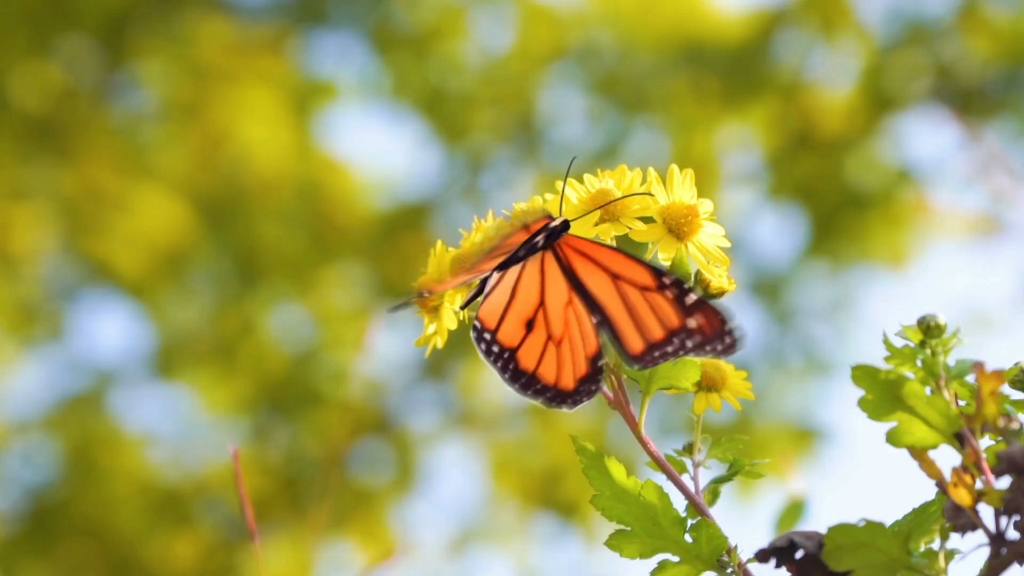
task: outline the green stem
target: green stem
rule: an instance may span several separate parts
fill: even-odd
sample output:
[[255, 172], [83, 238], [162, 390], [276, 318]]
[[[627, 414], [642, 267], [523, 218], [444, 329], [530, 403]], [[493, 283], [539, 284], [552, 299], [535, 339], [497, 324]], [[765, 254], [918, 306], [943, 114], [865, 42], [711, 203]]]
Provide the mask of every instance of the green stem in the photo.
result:
[[702, 462], [700, 457], [703, 448], [701, 440], [702, 436], [703, 413], [696, 416], [692, 455], [691, 454], [692, 472], [692, 477], [694, 484], [694, 490], [698, 495], [702, 495], [700, 484], [699, 473]]
[[650, 394], [644, 393], [641, 397], [638, 416], [638, 427], [641, 432], [645, 432], [645, 420], [647, 411], [652, 395]]
[[[602, 387], [601, 391], [611, 408], [618, 412], [631, 432], [642, 448], [661, 471], [684, 497], [687, 502], [701, 516], [713, 523], [718, 524], [701, 496], [690, 489], [682, 478], [667, 461], [661, 452], [641, 429], [639, 422], [627, 395], [623, 378], [620, 374], [610, 370], [606, 374], [606, 386]], [[739, 555], [735, 545], [730, 544], [729, 548], [730, 554], [736, 554], [738, 571], [741, 576], [754, 576]]]

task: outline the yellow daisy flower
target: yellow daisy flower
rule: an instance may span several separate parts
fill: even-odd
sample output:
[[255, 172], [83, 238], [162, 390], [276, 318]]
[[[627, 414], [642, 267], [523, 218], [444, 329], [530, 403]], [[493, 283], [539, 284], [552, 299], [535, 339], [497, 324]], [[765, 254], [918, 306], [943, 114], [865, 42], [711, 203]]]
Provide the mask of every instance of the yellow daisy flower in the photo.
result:
[[[584, 174], [582, 183], [570, 177], [565, 184], [565, 205], [562, 215], [570, 219], [576, 218], [611, 201], [626, 195], [648, 191], [648, 184], [642, 183], [643, 175], [639, 168], [630, 169], [625, 165], [620, 165], [613, 170], [598, 170], [596, 175]], [[570, 231], [574, 234], [585, 237], [597, 237], [606, 242], [611, 242], [615, 236], [626, 234], [632, 230], [643, 230], [647, 226], [639, 219], [652, 214], [653, 202], [649, 196], [638, 196], [610, 204], [574, 222]], [[557, 214], [563, 182], [558, 180], [555, 185], [560, 194], [553, 199], [553, 214]]]
[[737, 410], [743, 410], [738, 399], [754, 400], [755, 396], [752, 390], [752, 385], [747, 379], [748, 373], [742, 370], [738, 370], [728, 362], [719, 359], [709, 358], [703, 358], [699, 360], [701, 367], [701, 377], [698, 383], [693, 406], [694, 413], [701, 416], [709, 406], [716, 412], [720, 412], [723, 398]]
[[532, 197], [526, 202], [518, 202], [513, 204], [513, 210], [509, 215], [512, 222], [517, 225], [520, 225], [532, 222], [544, 216], [557, 215], [557, 209], [558, 200], [557, 196], [548, 193], [543, 195], [536, 195]]
[[731, 242], [726, 238], [724, 228], [711, 220], [714, 204], [710, 199], [698, 198], [693, 169], [681, 170], [673, 163], [669, 168], [665, 183], [652, 167], [648, 169], [648, 182], [657, 202], [652, 214], [655, 220], [644, 229], [633, 230], [629, 234], [633, 240], [650, 244], [648, 258], [656, 254], [664, 265], [670, 264], [677, 251], [682, 250], [696, 262], [697, 267], [710, 277], [715, 276], [717, 270], [710, 264], [715, 264], [726, 270], [731, 262], [721, 248], [731, 246]]
[[[460, 307], [468, 292], [468, 287], [464, 286], [416, 299], [417, 313], [424, 318], [424, 332], [416, 341], [416, 346], [427, 346], [426, 357], [436, 348], [441, 348], [445, 345], [450, 331], [456, 329], [460, 320], [466, 318], [466, 313]], [[430, 254], [426, 272], [414, 285], [415, 290], [419, 293], [445, 281], [450, 277], [452, 258], [456, 251], [438, 240]]]
[[469, 231], [461, 230], [463, 235], [458, 249], [451, 255], [450, 274], [455, 275], [475, 264], [492, 248], [508, 235], [514, 227], [512, 223], [500, 217], [496, 217], [492, 210], [483, 218], [474, 217], [473, 223]]

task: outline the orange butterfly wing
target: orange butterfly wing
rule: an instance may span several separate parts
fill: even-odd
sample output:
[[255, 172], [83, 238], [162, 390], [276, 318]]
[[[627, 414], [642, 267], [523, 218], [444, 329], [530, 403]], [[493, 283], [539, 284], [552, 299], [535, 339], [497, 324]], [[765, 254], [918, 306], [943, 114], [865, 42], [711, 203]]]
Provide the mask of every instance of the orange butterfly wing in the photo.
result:
[[505, 271], [497, 273], [490, 278], [472, 330], [474, 341], [483, 357], [489, 362], [508, 384], [520, 393], [549, 407], [572, 409], [593, 397], [600, 389], [602, 377], [602, 354], [597, 328], [584, 300], [566, 275], [557, 255], [550, 250], [541, 250]]
[[417, 295], [418, 298], [446, 291], [479, 279], [487, 275], [507, 257], [517, 249], [535, 232], [551, 221], [552, 217], [545, 217], [525, 224], [500, 240], [477, 260], [466, 265], [445, 282], [428, 287], [424, 292]]
[[600, 390], [603, 373], [599, 328], [607, 333], [630, 365], [645, 369], [677, 357], [687, 355], [725, 356], [736, 351], [737, 339], [723, 314], [674, 275], [621, 251], [598, 242], [566, 234], [568, 227], [566, 220], [546, 217], [525, 226], [501, 242], [461, 277], [445, 285], [451, 287], [486, 276], [485, 284], [477, 288], [484, 294], [471, 332], [479, 352], [516, 391], [549, 407], [572, 409], [590, 399]]
[[564, 266], [566, 274], [597, 321], [615, 341], [627, 361], [635, 367], [648, 368], [674, 358], [686, 355], [709, 356], [726, 356], [736, 351], [737, 339], [723, 314], [674, 275], [617, 249], [588, 239], [567, 235], [558, 240], [552, 248]]

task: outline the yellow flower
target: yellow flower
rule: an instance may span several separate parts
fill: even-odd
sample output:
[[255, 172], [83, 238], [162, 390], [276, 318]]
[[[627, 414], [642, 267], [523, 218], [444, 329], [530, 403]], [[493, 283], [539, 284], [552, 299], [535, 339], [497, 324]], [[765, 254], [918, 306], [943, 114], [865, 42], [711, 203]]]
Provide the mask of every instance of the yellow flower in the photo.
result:
[[[429, 356], [433, 349], [444, 347], [450, 331], [457, 328], [460, 319], [466, 318], [466, 313], [460, 307], [468, 292], [468, 285], [446, 291], [434, 293], [414, 299], [418, 309], [417, 313], [424, 318], [424, 332], [416, 341], [417, 346], [428, 346], [425, 355]], [[429, 292], [430, 288], [450, 279], [452, 258], [457, 252], [438, 240], [430, 254], [426, 273], [413, 285], [417, 293]]]
[[[632, 230], [643, 230], [647, 226], [639, 219], [650, 215], [654, 204], [649, 196], [638, 196], [611, 203], [599, 210], [595, 209], [625, 195], [648, 191], [648, 185], [643, 183], [642, 171], [638, 168], [630, 169], [624, 165], [620, 165], [613, 170], [598, 170], [596, 175], [584, 174], [582, 183], [570, 177], [565, 184], [565, 203], [562, 215], [570, 219], [582, 216], [592, 210], [596, 211], [572, 223], [571, 233], [585, 237], [597, 237], [606, 242], [612, 241], [615, 236], [626, 234]], [[560, 193], [547, 204], [554, 214], [558, 214], [563, 181], [556, 181], [556, 187]]]
[[459, 247], [451, 256], [450, 275], [457, 275], [477, 263], [492, 248], [507, 236], [514, 227], [511, 223], [503, 218], [495, 216], [492, 210], [483, 218], [474, 217], [473, 223], [469, 231], [461, 230], [463, 235]]
[[977, 406], [975, 416], [983, 423], [994, 424], [999, 420], [1002, 407], [1002, 395], [1000, 391], [1006, 380], [1004, 371], [998, 370], [989, 372], [982, 363], [978, 363], [973, 367], [977, 386]]
[[650, 243], [648, 258], [656, 254], [663, 264], [668, 265], [679, 250], [694, 258], [697, 267], [710, 277], [717, 273], [711, 264], [716, 264], [723, 269], [727, 269], [731, 261], [721, 248], [731, 246], [722, 226], [712, 221], [713, 202], [705, 198], [698, 198], [692, 169], [681, 170], [673, 163], [669, 168], [665, 184], [653, 168], [648, 168], [648, 181], [658, 204], [653, 211], [655, 222], [647, 225], [646, 229], [630, 231], [630, 237], [639, 242]]
[[558, 201], [556, 196], [549, 193], [542, 195], [536, 195], [532, 197], [526, 202], [518, 202], [513, 204], [513, 210], [509, 215], [512, 222], [517, 225], [523, 225], [534, 221], [544, 216], [556, 215], [558, 210]]
[[949, 498], [965, 509], [969, 510], [974, 508], [978, 500], [975, 485], [976, 480], [973, 475], [965, 468], [961, 466], [953, 469], [951, 473], [951, 478], [946, 488]]
[[712, 358], [704, 358], [699, 360], [701, 367], [701, 378], [697, 386], [693, 408], [695, 414], [699, 415], [704, 413], [709, 406], [717, 412], [721, 410], [723, 398], [737, 410], [743, 410], [738, 399], [754, 400], [755, 396], [752, 390], [752, 384], [745, 379], [749, 376], [746, 371], [738, 370], [728, 362]]
[[729, 275], [728, 271], [716, 263], [709, 263], [711, 268], [716, 273], [709, 275], [703, 269], [698, 269], [695, 279], [695, 283], [699, 286], [705, 297], [713, 299], [717, 299], [722, 297], [736, 289], [736, 281]]

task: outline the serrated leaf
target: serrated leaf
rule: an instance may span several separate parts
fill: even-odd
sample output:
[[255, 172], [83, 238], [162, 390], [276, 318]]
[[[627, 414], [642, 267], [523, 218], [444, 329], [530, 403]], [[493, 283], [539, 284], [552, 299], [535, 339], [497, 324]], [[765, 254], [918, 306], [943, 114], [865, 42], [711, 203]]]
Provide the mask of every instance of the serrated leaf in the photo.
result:
[[963, 425], [961, 417], [945, 398], [937, 394], [933, 395], [927, 394], [923, 385], [913, 381], [908, 381], [901, 390], [901, 397], [912, 410], [918, 416], [928, 425], [939, 432], [951, 435], [960, 430]]
[[[692, 520], [696, 520], [702, 517], [701, 516], [700, 513], [694, 508], [688, 504], [684, 507], [684, 514], [687, 519]], [[705, 499], [705, 503], [707, 503], [706, 498]]]
[[776, 536], [793, 530], [802, 518], [805, 511], [805, 500], [801, 497], [798, 497], [790, 499], [780, 513], [776, 522], [775, 531]]
[[687, 475], [690, 473], [687, 461], [681, 458], [671, 454], [665, 455], [666, 461], [670, 464], [677, 473], [681, 475]]
[[947, 356], [964, 341], [960, 338], [960, 328], [956, 328], [939, 340], [937, 347], [939, 350]]
[[714, 506], [720, 498], [723, 485], [724, 484], [719, 483], [715, 484], [710, 484], [704, 488], [702, 492], [705, 502], [709, 508]]
[[578, 456], [583, 466], [583, 473], [596, 493], [590, 500], [595, 509], [605, 518], [624, 527], [611, 535], [606, 543], [609, 548], [627, 558], [648, 558], [661, 553], [668, 553], [681, 557], [690, 551], [689, 544], [684, 538], [689, 523], [674, 507], [668, 495], [661, 486], [651, 480], [641, 481], [628, 473], [622, 463], [610, 456], [605, 455], [586, 442], [574, 437], [573, 442]]
[[736, 457], [729, 464], [725, 472], [714, 477], [708, 484], [708, 486], [723, 484], [733, 481], [737, 477], [743, 477], [753, 479], [758, 479], [763, 477], [764, 475], [753, 468], [764, 463], [764, 461], [756, 460], [752, 460]]
[[604, 543], [606, 547], [624, 558], [633, 559], [645, 559], [667, 552], [661, 548], [663, 543], [656, 540], [651, 540], [644, 534], [639, 531], [630, 529], [617, 529], [611, 533]]
[[891, 340], [887, 334], [883, 334], [883, 341], [887, 354], [884, 361], [895, 369], [901, 371], [915, 373], [919, 372], [918, 362], [922, 354], [920, 349], [915, 345], [898, 345]]
[[699, 561], [698, 565], [710, 570], [717, 568], [719, 558], [728, 548], [728, 541], [717, 524], [702, 518], [693, 524], [689, 529], [688, 534], [693, 543], [695, 554], [691, 558]]
[[691, 564], [679, 561], [665, 560], [661, 560], [649, 575], [651, 576], [698, 576], [705, 573], [706, 570], [696, 567]]
[[944, 524], [943, 507], [947, 498], [943, 495], [939, 494], [932, 500], [918, 506], [890, 525], [889, 530], [894, 538], [903, 542], [909, 550], [917, 552], [938, 539], [940, 531]]
[[902, 570], [913, 570], [915, 566], [911, 554], [903, 541], [892, 537], [884, 524], [871, 521], [865, 521], [860, 524], [841, 524], [831, 527], [825, 535], [822, 558], [832, 571], [852, 571], [858, 575], [897, 575]]
[[749, 437], [741, 435], [730, 435], [720, 438], [711, 440], [709, 448], [706, 455], [706, 459], [711, 460], [715, 460], [726, 464], [730, 463], [745, 444]]
[[894, 447], [932, 449], [944, 443], [954, 444], [953, 435], [962, 425], [958, 413], [941, 397], [927, 395], [923, 384], [893, 370], [883, 370], [869, 365], [859, 365], [852, 368], [851, 376], [854, 383], [866, 392], [857, 405], [873, 420], [883, 422], [897, 422], [887, 433], [887, 441]]
[[683, 357], [675, 360], [663, 363], [646, 370], [638, 370], [625, 368], [624, 372], [639, 385], [643, 393], [649, 395], [660, 390], [680, 392], [689, 392], [695, 390], [696, 384], [700, 378], [701, 370], [699, 361], [693, 358]]
[[919, 328], [915, 325], [903, 325], [896, 333], [897, 336], [910, 343], [916, 345], [923, 340], [923, 335]]
[[974, 365], [977, 361], [972, 359], [959, 359], [947, 368], [946, 375], [949, 380], [964, 378], [972, 373]]
[[758, 480], [764, 478], [765, 474], [755, 469], [747, 468], [739, 473], [739, 477], [750, 480]]

